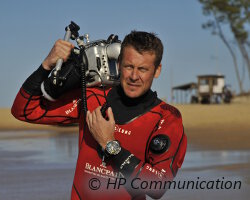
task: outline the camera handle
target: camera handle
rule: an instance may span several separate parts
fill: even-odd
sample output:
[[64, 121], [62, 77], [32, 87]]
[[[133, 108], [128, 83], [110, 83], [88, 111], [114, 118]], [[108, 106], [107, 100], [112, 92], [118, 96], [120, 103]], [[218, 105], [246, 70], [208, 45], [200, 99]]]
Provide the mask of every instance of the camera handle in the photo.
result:
[[[71, 24], [66, 27], [65, 30], [66, 32], [64, 38], [65, 41], [69, 41], [70, 39], [74, 40], [75, 39], [79, 36], [78, 32], [80, 29], [80, 28], [77, 24], [72, 21], [71, 20]], [[53, 72], [55, 77], [53, 81], [53, 84], [56, 85], [58, 84], [58, 79], [60, 79], [58, 71], [59, 72], [61, 69], [61, 67], [63, 63], [63, 58], [62, 60], [61, 58], [57, 60], [54, 72]]]

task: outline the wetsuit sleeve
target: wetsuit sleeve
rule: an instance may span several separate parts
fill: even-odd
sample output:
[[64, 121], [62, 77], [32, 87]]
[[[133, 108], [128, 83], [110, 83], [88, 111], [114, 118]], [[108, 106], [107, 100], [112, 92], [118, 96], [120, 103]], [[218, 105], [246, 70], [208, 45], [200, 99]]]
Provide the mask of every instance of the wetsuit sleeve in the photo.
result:
[[[173, 180], [182, 164], [185, 156], [187, 144], [187, 140], [182, 123], [181, 115], [177, 109], [175, 110], [172, 109], [173, 112], [165, 112], [162, 119], [158, 123], [155, 127], [153, 133], [149, 139], [146, 151], [146, 160], [141, 160], [136, 157], [127, 150], [122, 150], [120, 156], [115, 158], [113, 161], [115, 163], [116, 168], [122, 172], [129, 181], [129, 185], [127, 189], [134, 196], [139, 196], [143, 194], [147, 194], [153, 198], [161, 198], [165, 192], [168, 188], [168, 184]], [[145, 180], [150, 186], [151, 183], [152, 187], [148, 187], [142, 190], [139, 185]]]
[[43, 98], [41, 90], [41, 83], [48, 78], [50, 71], [45, 70], [41, 65], [37, 70], [28, 77], [22, 86], [17, 95], [14, 101], [13, 105], [11, 109], [12, 115], [19, 120], [28, 122], [32, 123], [45, 124], [64, 124], [77, 123], [79, 118], [78, 103], [79, 105], [79, 91], [75, 90], [69, 92], [64, 95], [55, 102], [51, 102]]

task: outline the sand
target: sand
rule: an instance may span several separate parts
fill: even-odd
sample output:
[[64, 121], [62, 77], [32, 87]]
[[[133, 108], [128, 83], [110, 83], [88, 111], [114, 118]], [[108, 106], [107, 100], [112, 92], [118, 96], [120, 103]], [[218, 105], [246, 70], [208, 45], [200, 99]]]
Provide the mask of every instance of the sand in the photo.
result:
[[204, 149], [233, 149], [237, 150], [244, 149], [250, 149], [250, 101], [242, 102], [236, 102], [232, 104], [212, 105], [175, 105], [181, 111], [186, 134], [187, 134], [189, 143]]
[[[188, 144], [203, 149], [213, 149], [217, 150], [222, 149], [228, 149], [237, 150], [250, 149], [250, 98], [245, 98], [243, 99], [236, 99], [232, 104], [210, 105], [192, 105], [188, 104], [184, 105], [174, 105], [179, 109], [182, 114], [184, 127], [188, 138]], [[39, 125], [22, 122], [15, 119], [11, 114], [9, 108], [0, 108], [0, 131], [19, 130], [43, 130], [50, 131], [74, 133], [78, 131], [78, 127], [63, 127], [43, 125]]]

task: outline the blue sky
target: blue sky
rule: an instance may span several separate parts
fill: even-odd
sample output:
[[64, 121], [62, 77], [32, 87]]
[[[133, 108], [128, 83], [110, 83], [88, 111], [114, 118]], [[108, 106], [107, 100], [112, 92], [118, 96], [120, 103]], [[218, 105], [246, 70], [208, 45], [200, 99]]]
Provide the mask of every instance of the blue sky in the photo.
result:
[[[41, 63], [46, 56], [56, 40], [64, 36], [64, 28], [73, 20], [81, 27], [80, 34], [88, 33], [90, 36], [90, 40], [105, 39], [112, 33], [117, 34], [121, 40], [132, 30], [140, 30], [154, 32], [161, 38], [165, 48], [163, 60], [163, 69], [160, 77], [154, 83], [152, 88], [158, 92], [158, 96], [170, 100], [170, 95], [171, 85], [177, 85], [196, 81], [196, 76], [202, 74], [224, 74], [226, 77], [226, 82], [231, 85], [233, 90], [238, 91], [238, 87], [232, 61], [228, 51], [224, 45], [218, 37], [212, 36], [210, 32], [201, 28], [202, 23], [206, 22], [208, 18], [203, 16], [200, 3], [196, 0], [157, 0], [153, 1], [141, 0], [131, 0], [121, 1], [109, 0], [105, 1], [97, 0], [86, 1], [42, 0], [26, 0], [20, 1], [8, 0], [2, 0], [0, 10], [0, 25], [1, 29], [0, 50], [0, 78], [1, 95], [0, 102], [0, 107], [10, 107], [21, 85], [24, 81]], [[232, 41], [232, 36], [227, 30], [227, 37]], [[245, 88], [249, 90], [249, 83], [245, 83]], [[242, 74], [242, 67], [240, 64], [240, 70]]]

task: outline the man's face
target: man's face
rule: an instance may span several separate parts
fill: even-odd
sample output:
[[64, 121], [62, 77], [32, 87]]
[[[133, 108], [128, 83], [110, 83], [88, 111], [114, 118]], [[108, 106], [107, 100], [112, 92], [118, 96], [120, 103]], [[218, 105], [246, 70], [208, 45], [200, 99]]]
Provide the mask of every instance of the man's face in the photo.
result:
[[120, 77], [121, 85], [126, 95], [131, 98], [135, 98], [140, 96], [147, 92], [151, 87], [154, 78], [156, 78], [160, 75], [161, 69], [161, 65], [159, 65], [156, 70], [154, 64], [155, 58], [155, 54], [151, 52], [144, 52], [141, 54], [135, 50], [132, 46], [129, 46], [124, 48], [122, 59], [119, 65], [120, 71]]

